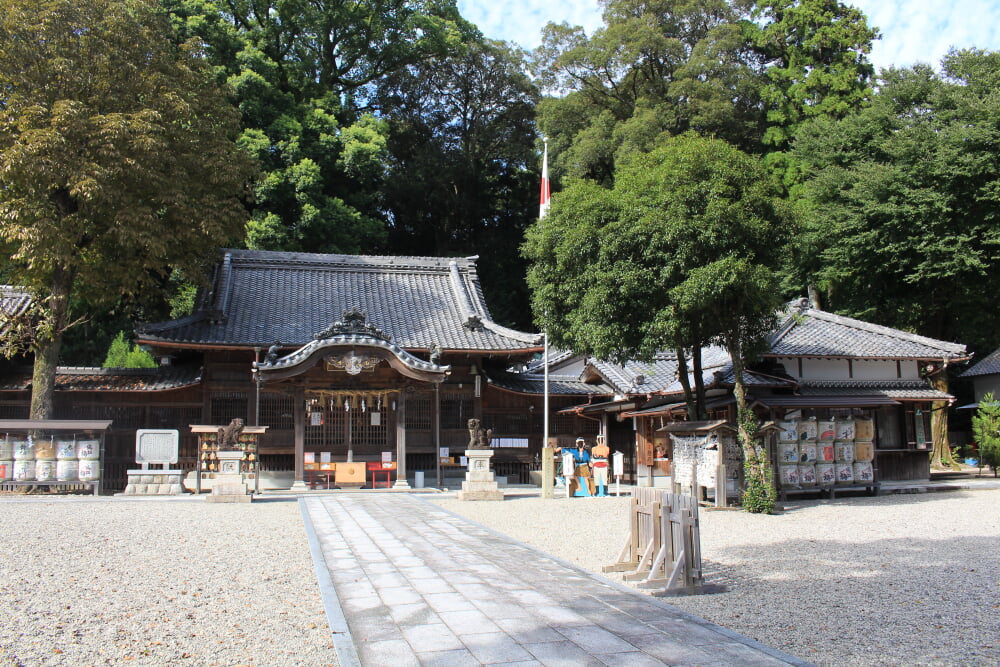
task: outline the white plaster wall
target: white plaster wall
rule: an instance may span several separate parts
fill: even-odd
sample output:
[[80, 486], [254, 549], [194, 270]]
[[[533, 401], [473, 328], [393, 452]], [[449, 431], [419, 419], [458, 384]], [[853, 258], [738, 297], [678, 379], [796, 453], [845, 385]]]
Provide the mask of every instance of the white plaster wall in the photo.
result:
[[[835, 359], [814, 359], [806, 358], [802, 360], [802, 372], [801, 379], [816, 380], [847, 380], [851, 379], [847, 360]], [[796, 372], [798, 367], [796, 362]]]

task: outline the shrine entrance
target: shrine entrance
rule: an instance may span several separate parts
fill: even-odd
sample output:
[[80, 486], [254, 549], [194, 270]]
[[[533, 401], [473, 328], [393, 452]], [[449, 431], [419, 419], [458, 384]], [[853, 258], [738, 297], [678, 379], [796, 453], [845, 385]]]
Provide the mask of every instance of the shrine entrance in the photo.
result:
[[425, 361], [400, 348], [385, 334], [365, 321], [365, 313], [355, 310], [344, 313], [344, 320], [315, 335], [313, 341], [282, 357], [278, 356], [279, 346], [275, 345], [262, 362], [254, 362], [253, 371], [259, 390], [266, 382], [287, 381], [292, 384], [295, 401], [295, 480], [292, 488], [305, 488], [305, 471], [324, 470], [323, 465], [332, 466], [338, 461], [354, 463], [356, 457], [367, 462], [380, 461], [384, 452], [391, 452], [396, 464], [396, 487], [406, 487], [406, 387], [415, 383], [437, 385], [444, 381], [452, 367], [439, 364], [435, 354]]

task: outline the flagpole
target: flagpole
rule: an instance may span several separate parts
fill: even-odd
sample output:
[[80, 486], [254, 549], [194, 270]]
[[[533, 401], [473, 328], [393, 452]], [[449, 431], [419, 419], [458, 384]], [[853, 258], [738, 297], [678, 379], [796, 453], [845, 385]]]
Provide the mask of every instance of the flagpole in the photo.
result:
[[[554, 463], [552, 449], [549, 448], [550, 416], [549, 399], [550, 395], [549, 376], [549, 343], [547, 331], [543, 331], [543, 427], [542, 456], [546, 459], [543, 463], [542, 497], [547, 498], [553, 498], [553, 474], [548, 474]], [[547, 138], [543, 137], [544, 147], [541, 186], [539, 215], [540, 219], [544, 218], [549, 208], [551, 194], [548, 174], [547, 151]]]

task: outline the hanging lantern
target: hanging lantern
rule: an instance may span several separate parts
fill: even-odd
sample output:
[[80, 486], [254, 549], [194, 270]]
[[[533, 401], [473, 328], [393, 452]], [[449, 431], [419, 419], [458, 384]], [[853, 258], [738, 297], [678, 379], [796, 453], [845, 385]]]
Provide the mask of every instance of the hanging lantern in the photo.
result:
[[361, 401], [361, 411], [364, 413], [366, 410], [366, 401], [363, 397]]
[[350, 400], [349, 398], [345, 398], [344, 403], [345, 411], [350, 411]]
[[380, 412], [382, 408], [382, 394], [379, 394], [377, 398], [377, 407]]
[[396, 409], [396, 400], [394, 399], [391, 404], [391, 408], [394, 412]]

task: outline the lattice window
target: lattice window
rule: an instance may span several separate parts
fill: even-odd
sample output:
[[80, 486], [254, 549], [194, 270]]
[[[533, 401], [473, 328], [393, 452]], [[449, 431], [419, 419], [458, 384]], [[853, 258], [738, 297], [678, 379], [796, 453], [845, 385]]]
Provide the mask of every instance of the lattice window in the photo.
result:
[[295, 402], [294, 397], [283, 394], [266, 392], [261, 394], [260, 399], [259, 423], [273, 430], [294, 430], [294, 408]]
[[150, 408], [149, 428], [183, 429], [192, 424], [198, 424], [201, 420], [201, 408], [195, 406], [179, 407], [155, 406]]
[[441, 428], [446, 429], [452, 429], [467, 428], [467, 421], [474, 416], [474, 399], [471, 395], [465, 394], [448, 393], [441, 395]]
[[210, 399], [210, 411], [212, 424], [227, 425], [233, 418], [247, 419], [248, 397], [245, 392], [213, 392]]
[[491, 428], [495, 437], [503, 435], [526, 435], [530, 433], [531, 429], [531, 422], [529, 413], [501, 413], [499, 414], [484, 414], [483, 420], [485, 424], [485, 428]]
[[559, 414], [558, 413], [550, 415], [550, 430], [553, 435], [573, 435], [576, 431], [576, 417], [571, 414]]
[[429, 430], [432, 426], [432, 398], [423, 396], [409, 396], [406, 401], [405, 410], [405, 420], [407, 429], [420, 430]]
[[30, 411], [29, 406], [27, 405], [2, 404], [0, 407], [0, 418], [5, 419], [27, 419]]
[[388, 426], [385, 412], [380, 413], [378, 425], [372, 425], [372, 412], [352, 409], [350, 413], [352, 442], [358, 447], [366, 447], [381, 448], [386, 446], [388, 442]]

